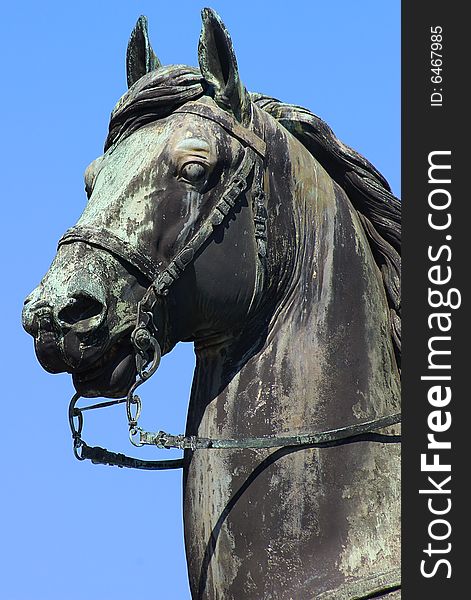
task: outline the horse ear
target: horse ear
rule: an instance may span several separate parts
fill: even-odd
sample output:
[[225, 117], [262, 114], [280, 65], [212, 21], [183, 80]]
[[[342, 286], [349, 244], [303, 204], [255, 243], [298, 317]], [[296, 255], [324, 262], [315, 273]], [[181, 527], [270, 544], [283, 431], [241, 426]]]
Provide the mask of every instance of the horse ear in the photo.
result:
[[231, 112], [239, 121], [247, 125], [250, 121], [251, 113], [249, 94], [240, 80], [237, 62], [230, 35], [217, 13], [211, 9], [206, 8], [202, 10], [202, 29], [199, 41], [198, 52], [199, 65], [204, 79], [214, 88], [214, 99], [220, 107]]
[[148, 22], [146, 17], [141, 15], [137, 21], [135, 26], [132, 32], [128, 43], [126, 57], [127, 83], [129, 88], [139, 79], [144, 75], [162, 66], [159, 60], [155, 54], [150, 44], [148, 34]]

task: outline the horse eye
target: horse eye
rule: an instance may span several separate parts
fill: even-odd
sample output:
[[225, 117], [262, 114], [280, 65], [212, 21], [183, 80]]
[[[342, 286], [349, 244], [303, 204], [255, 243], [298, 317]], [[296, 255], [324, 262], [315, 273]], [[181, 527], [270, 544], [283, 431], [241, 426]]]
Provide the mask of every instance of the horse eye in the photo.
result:
[[200, 163], [196, 162], [189, 162], [184, 165], [181, 170], [181, 176], [188, 181], [194, 183], [199, 181], [205, 176], [206, 172], [205, 166]]

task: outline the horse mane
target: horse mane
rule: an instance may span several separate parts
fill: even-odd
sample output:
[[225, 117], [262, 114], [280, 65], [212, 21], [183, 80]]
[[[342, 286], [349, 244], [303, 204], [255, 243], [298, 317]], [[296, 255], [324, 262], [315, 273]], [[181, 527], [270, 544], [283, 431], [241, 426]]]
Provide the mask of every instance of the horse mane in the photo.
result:
[[302, 143], [346, 193], [360, 219], [375, 261], [381, 273], [390, 312], [391, 336], [398, 366], [400, 369], [401, 345], [401, 300], [400, 283], [401, 261], [401, 202], [392, 194], [388, 182], [371, 163], [355, 151], [337, 139], [330, 127], [320, 118], [308, 110], [299, 106], [283, 103], [273, 98], [258, 94], [251, 94], [253, 103], [273, 117]]
[[[391, 335], [397, 362], [400, 366], [401, 341], [400, 296], [400, 235], [401, 203], [392, 193], [386, 180], [365, 158], [341, 142], [326, 123], [307, 109], [298, 106], [283, 103], [273, 98], [258, 94], [250, 94], [254, 105], [271, 115], [304, 145], [346, 193], [358, 215], [363, 227], [375, 261], [381, 273], [390, 312]], [[212, 95], [212, 90], [198, 69], [182, 65], [171, 65], [152, 71], [138, 80], [121, 98], [111, 114], [108, 137], [105, 142], [105, 151], [115, 146], [138, 129], [149, 123], [166, 117], [188, 101], [194, 101], [206, 94]]]

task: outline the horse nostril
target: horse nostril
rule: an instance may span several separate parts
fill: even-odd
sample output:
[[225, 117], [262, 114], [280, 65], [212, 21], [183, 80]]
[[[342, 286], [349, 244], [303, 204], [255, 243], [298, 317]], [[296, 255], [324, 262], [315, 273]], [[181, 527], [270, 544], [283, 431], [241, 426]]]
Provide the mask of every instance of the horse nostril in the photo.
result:
[[58, 311], [58, 318], [61, 324], [78, 331], [86, 332], [99, 326], [104, 317], [105, 311], [105, 306], [98, 300], [86, 294], [78, 293], [68, 299], [67, 305]]

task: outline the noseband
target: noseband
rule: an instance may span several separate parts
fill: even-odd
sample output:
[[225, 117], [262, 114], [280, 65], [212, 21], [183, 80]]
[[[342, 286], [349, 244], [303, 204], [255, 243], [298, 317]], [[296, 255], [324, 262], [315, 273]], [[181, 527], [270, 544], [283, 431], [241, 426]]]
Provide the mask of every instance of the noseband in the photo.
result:
[[[283, 437], [265, 437], [241, 439], [212, 439], [181, 435], [175, 436], [163, 432], [149, 433], [137, 426], [141, 408], [140, 398], [134, 393], [139, 386], [150, 378], [160, 365], [161, 349], [157, 339], [157, 329], [154, 319], [154, 311], [159, 299], [167, 295], [171, 286], [177, 281], [218, 227], [241, 200], [250, 185], [254, 223], [254, 233], [258, 250], [256, 293], [260, 294], [263, 287], [265, 269], [267, 234], [267, 210], [265, 202], [264, 181], [266, 146], [264, 140], [252, 131], [241, 126], [229, 114], [201, 103], [189, 102], [172, 113], [191, 114], [215, 122], [244, 146], [243, 156], [227, 187], [206, 219], [190, 240], [163, 269], [136, 247], [107, 230], [84, 226], [76, 226], [68, 230], [58, 243], [58, 247], [72, 243], [82, 242], [115, 255], [134, 268], [151, 283], [137, 306], [136, 324], [131, 336], [136, 355], [136, 365], [138, 376], [125, 398], [80, 408], [75, 405], [81, 396], [76, 393], [69, 404], [69, 421], [74, 441], [74, 453], [79, 460], [88, 459], [96, 463], [143, 469], [167, 469], [183, 467], [183, 459], [149, 461], [133, 458], [98, 447], [90, 447], [81, 438], [84, 411], [126, 402], [130, 439], [135, 446], [152, 445], [161, 448], [197, 449], [226, 448], [268, 448], [292, 446], [325, 447], [359, 439], [364, 435], [401, 422], [400, 413], [345, 427], [322, 432]], [[376, 441], [400, 441], [400, 436], [377, 436]]]

